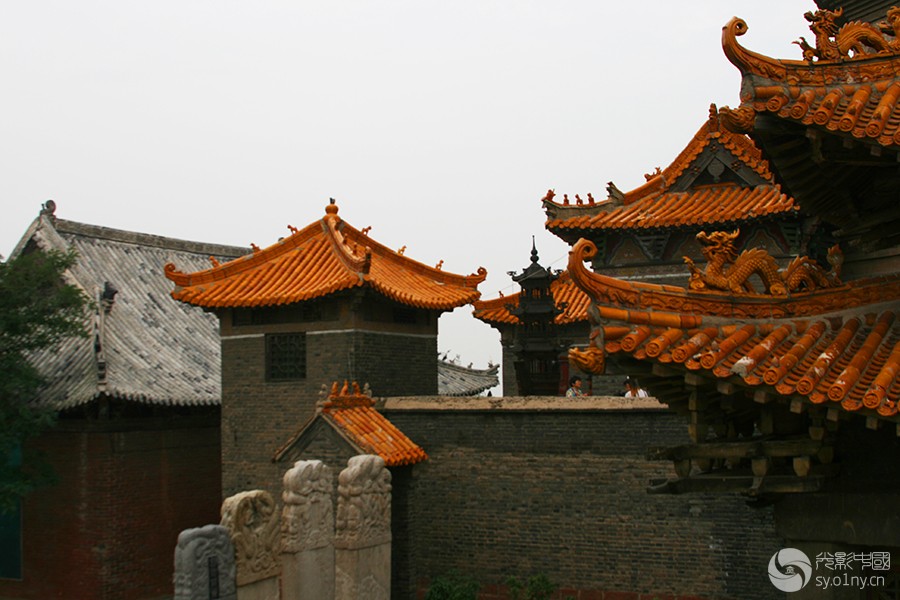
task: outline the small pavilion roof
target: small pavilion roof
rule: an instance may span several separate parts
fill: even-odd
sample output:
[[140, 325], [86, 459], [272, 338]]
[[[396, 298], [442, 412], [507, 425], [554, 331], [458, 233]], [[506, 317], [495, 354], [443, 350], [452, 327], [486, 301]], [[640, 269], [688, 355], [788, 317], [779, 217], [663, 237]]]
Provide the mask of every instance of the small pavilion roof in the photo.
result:
[[625, 356], [753, 388], [758, 393], [780, 396], [900, 423], [896, 408], [900, 392], [900, 274], [844, 283], [833, 287], [778, 296], [763, 294], [687, 290], [682, 288], [614, 279], [591, 271], [583, 263], [595, 250], [588, 240], [577, 243], [570, 254], [569, 269], [574, 280], [591, 298], [604, 325], [601, 336], [595, 335], [595, 345], [586, 349], [578, 360], [603, 364], [597, 354]]
[[[557, 307], [565, 306], [561, 313], [555, 317], [554, 322], [559, 325], [587, 321], [587, 309], [590, 303], [590, 298], [580, 289], [573, 282], [567, 271], [563, 271], [550, 285], [550, 290]], [[473, 303], [475, 309], [473, 313], [474, 317], [492, 326], [503, 325], [515, 325], [520, 324], [520, 319], [510, 311], [518, 307], [521, 293], [517, 293], [488, 300], [480, 300]]]
[[763, 218], [796, 213], [798, 209], [793, 200], [781, 191], [760, 151], [746, 135], [733, 133], [721, 127], [718, 112], [712, 104], [709, 117], [684, 149], [667, 168], [645, 175], [647, 183], [629, 192], [621, 192], [610, 182], [608, 189], [610, 195], [605, 201], [595, 202], [589, 194], [587, 202], [578, 197], [574, 205], [566, 197], [561, 203], [552, 191], [542, 200], [547, 216], [546, 227], [554, 233], [574, 243], [574, 235], [590, 230], [643, 232], [647, 230], [735, 224]]
[[424, 450], [411, 440], [385, 417], [374, 408], [375, 401], [354, 382], [351, 387], [345, 382], [340, 389], [336, 381], [326, 400], [319, 405], [316, 415], [275, 454], [274, 461], [281, 460], [312, 426], [317, 419], [321, 419], [330, 426], [345, 440], [359, 452], [378, 455], [384, 460], [386, 466], [398, 466], [415, 464], [429, 458]]
[[412, 307], [447, 311], [475, 300], [481, 295], [476, 286], [486, 278], [486, 271], [481, 267], [475, 275], [463, 276], [442, 271], [439, 267], [430, 267], [406, 257], [372, 240], [365, 231], [355, 229], [338, 216], [338, 206], [332, 203], [327, 206], [324, 217], [300, 230], [291, 228], [291, 235], [264, 249], [254, 249], [253, 253], [209, 269], [192, 273], [180, 272], [173, 263], [166, 265], [166, 275], [176, 286], [171, 295], [177, 300], [206, 308], [241, 307], [266, 307], [296, 303], [329, 295], [339, 291], [359, 287], [368, 287], [393, 300]]

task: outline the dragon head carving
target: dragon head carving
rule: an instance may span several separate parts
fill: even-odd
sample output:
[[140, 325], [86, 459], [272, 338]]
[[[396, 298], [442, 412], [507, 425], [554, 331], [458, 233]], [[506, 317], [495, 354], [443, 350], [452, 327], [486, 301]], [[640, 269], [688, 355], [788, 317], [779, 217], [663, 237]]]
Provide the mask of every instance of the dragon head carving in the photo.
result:
[[710, 234], [703, 232], [697, 233], [696, 238], [701, 243], [701, 252], [708, 261], [713, 262], [717, 261], [722, 262], [733, 262], [737, 255], [737, 250], [735, 245], [735, 241], [740, 233], [739, 229], [730, 233], [721, 231], [717, 231]]

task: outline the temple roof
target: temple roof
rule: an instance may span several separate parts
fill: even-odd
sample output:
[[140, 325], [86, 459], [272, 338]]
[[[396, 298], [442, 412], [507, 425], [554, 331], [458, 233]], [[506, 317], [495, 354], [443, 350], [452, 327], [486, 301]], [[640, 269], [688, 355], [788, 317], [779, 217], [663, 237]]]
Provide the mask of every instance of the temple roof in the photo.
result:
[[610, 195], [605, 201], [595, 202], [589, 193], [587, 202], [576, 196], [576, 203], [572, 204], [566, 196], [561, 203], [551, 190], [542, 201], [547, 215], [546, 228], [572, 243], [586, 230], [632, 231], [742, 223], [757, 219], [796, 213], [798, 207], [775, 183], [767, 162], [762, 158], [759, 150], [746, 135], [733, 133], [721, 128], [717, 110], [713, 104], [709, 117], [685, 148], [667, 168], [645, 176], [646, 184], [628, 192], [620, 192], [611, 182], [608, 188]]
[[166, 264], [166, 276], [175, 283], [174, 298], [187, 303], [208, 308], [237, 307], [263, 307], [290, 304], [326, 296], [339, 291], [359, 287], [368, 287], [397, 302], [417, 308], [448, 310], [475, 301], [480, 295], [476, 286], [486, 278], [486, 271], [480, 267], [477, 274], [462, 276], [442, 271], [439, 265], [433, 268], [408, 258], [374, 241], [363, 231], [355, 229], [338, 216], [338, 207], [332, 203], [326, 207], [326, 216], [300, 230], [291, 228], [292, 234], [273, 245], [237, 259], [202, 271], [187, 273], [177, 270], [174, 264]]
[[575, 246], [570, 254], [569, 269], [575, 282], [592, 298], [600, 318], [605, 322], [600, 343], [574, 359], [602, 366], [601, 352], [665, 365], [713, 379], [722, 379], [752, 388], [762, 394], [773, 394], [898, 422], [897, 401], [900, 396], [900, 306], [900, 274], [844, 283], [833, 281], [830, 287], [774, 294], [764, 292], [697, 290], [620, 280], [591, 272], [583, 263], [596, 251], [586, 239]]
[[276, 452], [275, 461], [282, 460], [312, 427], [317, 419], [321, 419], [330, 426], [359, 453], [379, 455], [384, 461], [386, 466], [398, 466], [415, 464], [428, 458], [424, 450], [413, 442], [386, 418], [374, 408], [375, 401], [355, 383], [351, 387], [345, 382], [342, 388], [335, 382], [327, 399], [318, 406], [317, 414], [294, 436], [281, 448]]
[[881, 417], [896, 417], [900, 383], [896, 375], [900, 367], [900, 325], [893, 310], [878, 309], [844, 319], [829, 317], [805, 319], [783, 324], [752, 323], [722, 327], [671, 328], [636, 325], [628, 329], [612, 328], [606, 332], [605, 351], [609, 354], [624, 354], [640, 360], [653, 360], [663, 364], [679, 364], [689, 371], [701, 373], [710, 378], [729, 380], [740, 378], [745, 385], [758, 389], [763, 394], [776, 392], [781, 396], [801, 398], [813, 404], [824, 404], [851, 412], [876, 413]]
[[76, 250], [78, 262], [65, 274], [69, 281], [83, 290], [97, 305], [86, 326], [93, 336], [81, 338], [69, 338], [52, 352], [42, 354], [34, 360], [48, 384], [40, 391], [37, 401], [59, 410], [86, 404], [102, 396], [141, 403], [167, 405], [219, 405], [221, 398], [218, 323], [215, 317], [172, 301], [169, 295], [169, 285], [163, 276], [163, 265], [172, 261], [197, 269], [209, 264], [210, 255], [225, 260], [244, 254], [248, 249], [187, 241], [84, 224], [56, 218], [53, 213], [55, 205], [49, 207], [34, 221], [13, 252], [13, 256], [35, 250]]
[[467, 367], [457, 364], [442, 357], [438, 363], [438, 395], [443, 396], [476, 396], [498, 385], [499, 381], [499, 365], [489, 365], [487, 369], [478, 369], [472, 368], [471, 364]]
[[[587, 309], [590, 303], [590, 298], [574, 284], [567, 271], [563, 271], [550, 285], [550, 290], [556, 306], [562, 309], [561, 313], [555, 317], [554, 322], [559, 325], [587, 321]], [[474, 317], [492, 326], [503, 325], [515, 325], [520, 324], [520, 319], [510, 311], [518, 307], [521, 291], [517, 293], [488, 300], [480, 300], [472, 303], [475, 309], [473, 313]]]
[[878, 24], [851, 22], [838, 27], [842, 19], [841, 11], [818, 10], [804, 14], [816, 39], [808, 43], [802, 37], [799, 43], [803, 60], [774, 59], [751, 51], [741, 46], [736, 39], [749, 29], [744, 21], [735, 17], [723, 28], [722, 43], [725, 54], [742, 73], [741, 105], [734, 110], [724, 107], [720, 110], [723, 127], [751, 135], [769, 159], [786, 193], [791, 194], [806, 213], [817, 215], [836, 229], [833, 234], [849, 254], [857, 250], [862, 256], [897, 247], [900, 213], [896, 205], [896, 167], [900, 149], [900, 49], [900, 9], [888, 9], [885, 21]]
[[[850, 23], [826, 41], [815, 42], [818, 48], [802, 46], [806, 60], [787, 60], [770, 58], [743, 48], [736, 40], [749, 29], [743, 20], [734, 17], [723, 29], [722, 44], [728, 58], [747, 78], [742, 91], [742, 107], [748, 107], [757, 112], [773, 113], [784, 119], [849, 135], [855, 138], [869, 138], [884, 146], [900, 145], [900, 119], [891, 117], [900, 95], [900, 45], [892, 29], [890, 35], [866, 23]], [[829, 10], [806, 14], [812, 28], [828, 19]], [[733, 111], [723, 109], [723, 117], [730, 128], [740, 130], [732, 120], [742, 118]], [[868, 44], [877, 44], [877, 50]]]

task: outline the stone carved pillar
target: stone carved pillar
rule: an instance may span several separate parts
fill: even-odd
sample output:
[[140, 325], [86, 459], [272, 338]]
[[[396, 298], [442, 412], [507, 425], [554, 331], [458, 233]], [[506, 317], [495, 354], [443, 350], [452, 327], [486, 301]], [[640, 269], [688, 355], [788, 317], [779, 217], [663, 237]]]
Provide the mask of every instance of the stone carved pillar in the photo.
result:
[[174, 600], [216, 599], [225, 600], [236, 600], [236, 575], [234, 555], [234, 548], [227, 529], [219, 525], [208, 525], [204, 527], [184, 530], [179, 534], [175, 551], [174, 564]]
[[279, 586], [280, 564], [278, 560], [280, 545], [279, 526], [280, 524], [275, 502], [268, 492], [260, 490], [239, 493], [226, 499], [223, 503], [221, 525], [228, 529], [234, 547], [238, 589], [237, 600], [279, 600]]
[[281, 533], [282, 537], [282, 588], [285, 600], [332, 600], [334, 596], [334, 528], [332, 471], [319, 460], [298, 461], [284, 475], [283, 505]]
[[338, 499], [335, 540], [335, 600], [390, 600], [391, 546], [391, 476], [380, 456], [360, 455], [349, 459], [347, 468], [339, 474]]

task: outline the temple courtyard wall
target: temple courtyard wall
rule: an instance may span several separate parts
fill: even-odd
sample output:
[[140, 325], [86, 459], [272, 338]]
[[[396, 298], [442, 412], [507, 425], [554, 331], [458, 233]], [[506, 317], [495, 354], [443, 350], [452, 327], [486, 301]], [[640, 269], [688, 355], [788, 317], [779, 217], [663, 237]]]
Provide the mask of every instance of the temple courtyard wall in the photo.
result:
[[[408, 397], [379, 400], [381, 412], [430, 455], [427, 461], [411, 466], [393, 467], [392, 550], [392, 598], [418, 598], [434, 578], [453, 571], [476, 579], [482, 586], [483, 598], [504, 597], [504, 584], [510, 576], [522, 581], [540, 573], [561, 586], [561, 599], [569, 595], [578, 598], [782, 598], [770, 583], [765, 568], [772, 555], [785, 544], [776, 532], [772, 506], [752, 507], [739, 495], [656, 495], [647, 493], [650, 480], [671, 476], [672, 463], [648, 461], [645, 455], [650, 447], [676, 445], [688, 442], [684, 421], [654, 400], [595, 397], [568, 400], [564, 398], [467, 398]], [[330, 428], [324, 427], [302, 452], [303, 459], [321, 459], [336, 473], [354, 452]]]

